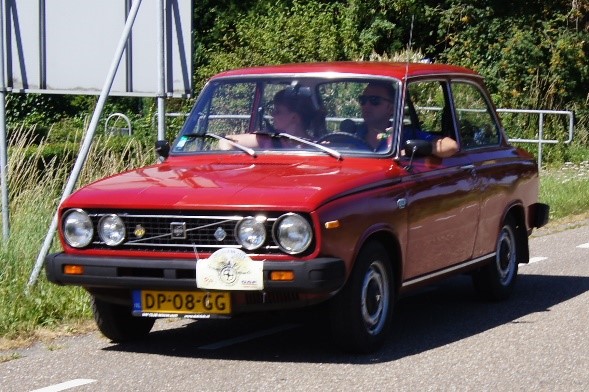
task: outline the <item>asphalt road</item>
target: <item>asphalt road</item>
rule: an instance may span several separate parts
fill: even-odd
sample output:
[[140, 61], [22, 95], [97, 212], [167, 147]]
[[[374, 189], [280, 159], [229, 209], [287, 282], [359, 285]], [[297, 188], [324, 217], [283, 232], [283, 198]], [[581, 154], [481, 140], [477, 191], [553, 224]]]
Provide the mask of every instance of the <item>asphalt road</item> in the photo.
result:
[[531, 240], [531, 264], [521, 266], [517, 289], [509, 302], [488, 303], [477, 300], [468, 277], [457, 277], [403, 299], [396, 308], [394, 329], [384, 348], [377, 353], [365, 356], [352, 356], [339, 352], [330, 345], [327, 333], [307, 322], [270, 317], [226, 322], [198, 322], [158, 320], [155, 331], [144, 342], [122, 345], [112, 344], [96, 332], [38, 344], [22, 350], [0, 353], [19, 357], [0, 364], [0, 391], [197, 391], [259, 391], [282, 390], [319, 391], [384, 390], [419, 391], [587, 391], [589, 385], [589, 220], [565, 230], [540, 230]]

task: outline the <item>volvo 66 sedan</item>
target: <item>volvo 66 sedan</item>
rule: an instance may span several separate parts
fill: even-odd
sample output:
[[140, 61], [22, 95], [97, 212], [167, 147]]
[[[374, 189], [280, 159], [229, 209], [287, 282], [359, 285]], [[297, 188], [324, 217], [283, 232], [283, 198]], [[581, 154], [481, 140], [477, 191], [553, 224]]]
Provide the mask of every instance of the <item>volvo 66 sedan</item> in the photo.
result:
[[81, 188], [64, 201], [59, 208], [59, 232], [64, 251], [46, 256], [46, 270], [49, 280], [58, 284], [82, 286], [90, 293], [97, 325], [104, 335], [116, 342], [147, 336], [157, 318], [176, 317], [203, 319], [238, 317], [246, 313], [323, 305], [329, 310], [323, 320], [333, 331], [334, 342], [350, 352], [368, 352], [380, 348], [391, 327], [395, 302], [407, 291], [454, 274], [471, 274], [475, 290], [488, 300], [506, 299], [514, 289], [519, 263], [528, 263], [528, 235], [548, 221], [548, 206], [538, 202], [538, 168], [531, 154], [510, 145], [480, 75], [468, 69], [448, 65], [356, 62], [275, 65], [234, 70], [211, 77], [174, 142], [158, 141], [159, 163], [110, 177]]

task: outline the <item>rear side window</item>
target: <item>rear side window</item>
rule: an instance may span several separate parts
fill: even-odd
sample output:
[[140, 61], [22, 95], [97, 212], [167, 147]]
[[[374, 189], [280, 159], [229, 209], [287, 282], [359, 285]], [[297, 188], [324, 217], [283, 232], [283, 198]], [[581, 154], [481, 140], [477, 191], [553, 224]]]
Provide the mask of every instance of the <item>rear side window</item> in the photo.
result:
[[453, 94], [462, 147], [468, 149], [496, 145], [500, 144], [500, 134], [499, 127], [484, 95], [480, 89], [474, 84], [463, 82], [453, 82], [451, 86]]

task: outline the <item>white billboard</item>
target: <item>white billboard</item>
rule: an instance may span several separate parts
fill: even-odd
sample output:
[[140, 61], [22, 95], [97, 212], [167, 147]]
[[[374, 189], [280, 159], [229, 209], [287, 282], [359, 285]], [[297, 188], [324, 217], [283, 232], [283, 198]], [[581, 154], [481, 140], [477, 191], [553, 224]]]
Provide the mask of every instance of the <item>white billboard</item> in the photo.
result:
[[[5, 61], [6, 87], [14, 92], [85, 94], [100, 94], [113, 57], [125, 25], [127, 14], [131, 6], [131, 0], [4, 0], [6, 4], [5, 25]], [[110, 95], [135, 96], [157, 96], [159, 76], [158, 28], [159, 0], [144, 0], [141, 4], [111, 90]], [[166, 68], [165, 77], [165, 92], [167, 96], [184, 97], [192, 94], [192, 0], [165, 0], [165, 43], [164, 47]]]

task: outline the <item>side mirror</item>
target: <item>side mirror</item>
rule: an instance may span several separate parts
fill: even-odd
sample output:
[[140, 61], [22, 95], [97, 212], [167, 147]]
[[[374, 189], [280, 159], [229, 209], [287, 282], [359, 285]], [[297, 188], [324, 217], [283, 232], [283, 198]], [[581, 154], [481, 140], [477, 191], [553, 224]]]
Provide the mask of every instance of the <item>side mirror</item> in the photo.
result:
[[432, 143], [428, 141], [417, 139], [412, 139], [406, 141], [404, 148], [405, 152], [405, 155], [412, 158], [416, 156], [428, 156], [432, 154], [433, 148]]
[[158, 156], [160, 161], [164, 160], [169, 156], [170, 148], [169, 142], [166, 140], [157, 140], [155, 144], [155, 149], [156, 153]]

